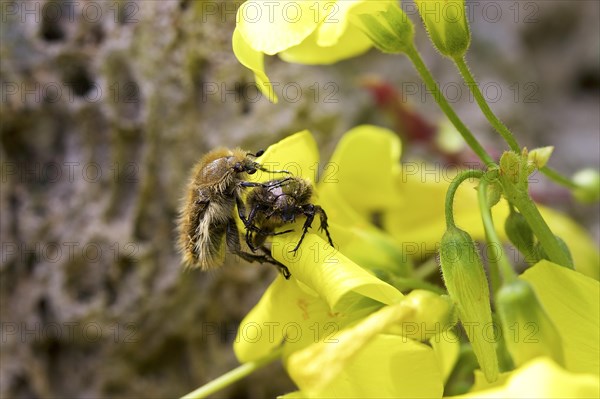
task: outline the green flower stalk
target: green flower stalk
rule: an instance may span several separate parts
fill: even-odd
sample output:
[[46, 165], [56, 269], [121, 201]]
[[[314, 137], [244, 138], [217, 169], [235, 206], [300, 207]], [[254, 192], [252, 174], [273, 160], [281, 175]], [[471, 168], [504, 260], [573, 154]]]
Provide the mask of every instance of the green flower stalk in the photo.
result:
[[469, 47], [471, 38], [469, 26], [466, 19], [465, 0], [416, 0], [415, 2], [430, 38], [437, 50], [443, 55], [452, 58], [459, 57], [463, 57]]
[[442, 237], [440, 251], [440, 261], [445, 284], [452, 299], [456, 302], [459, 318], [464, 326], [480, 365], [488, 381], [494, 381], [498, 378], [499, 372], [498, 361], [492, 337], [485, 336], [485, 331], [490, 329], [492, 325], [492, 314], [489, 300], [490, 296], [487, 279], [485, 275], [481, 259], [473, 241], [469, 234], [453, 225], [450, 225]]
[[545, 221], [536, 205], [530, 197], [528, 191], [528, 177], [536, 168], [536, 164], [544, 164], [547, 160], [549, 154], [536, 156], [534, 160], [530, 159], [527, 149], [524, 149], [521, 154], [510, 151], [505, 152], [500, 159], [500, 173], [499, 180], [502, 186], [504, 194], [507, 200], [518, 209], [525, 219], [539, 241], [544, 252], [551, 261], [569, 268], [573, 268], [573, 262], [568, 250], [564, 250], [566, 246], [557, 239]]
[[564, 366], [564, 358], [562, 341], [559, 333], [549, 317], [544, 310], [529, 283], [525, 281], [517, 279], [503, 286], [499, 291], [496, 298], [496, 306], [501, 322], [507, 348], [516, 366], [518, 367], [539, 356], [547, 356], [553, 359], [559, 365]]

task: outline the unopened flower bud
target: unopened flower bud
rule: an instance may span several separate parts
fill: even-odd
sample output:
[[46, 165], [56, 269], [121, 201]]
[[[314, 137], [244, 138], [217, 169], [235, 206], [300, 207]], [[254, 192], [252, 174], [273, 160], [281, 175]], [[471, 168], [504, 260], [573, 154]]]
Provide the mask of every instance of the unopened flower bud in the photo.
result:
[[451, 298], [456, 303], [459, 317], [466, 331], [482, 370], [488, 381], [495, 381], [499, 373], [498, 362], [493, 340], [488, 339], [484, 335], [484, 330], [492, 325], [492, 316], [489, 298], [489, 291], [488, 284], [481, 259], [473, 241], [467, 232], [466, 232], [451, 225], [442, 237], [440, 251], [440, 261], [445, 283]]
[[574, 182], [578, 185], [578, 188], [574, 190], [574, 195], [577, 200], [584, 203], [592, 203], [597, 202], [600, 198], [600, 175], [598, 171], [593, 169], [583, 169], [575, 174], [573, 177]]
[[433, 43], [440, 53], [451, 58], [458, 57], [463, 57], [469, 46], [471, 37], [469, 27], [466, 16], [465, 4], [465, 0], [415, 0], [419, 12], [431, 39]]
[[528, 262], [534, 262], [538, 260], [538, 256], [535, 256], [534, 245], [534, 235], [531, 228], [522, 214], [513, 210], [510, 213], [505, 222], [505, 231], [507, 236], [510, 241], [526, 258]]
[[528, 154], [528, 160], [536, 169], [540, 169], [546, 165], [554, 149], [554, 146], [545, 146], [547, 147], [542, 147], [531, 150]]

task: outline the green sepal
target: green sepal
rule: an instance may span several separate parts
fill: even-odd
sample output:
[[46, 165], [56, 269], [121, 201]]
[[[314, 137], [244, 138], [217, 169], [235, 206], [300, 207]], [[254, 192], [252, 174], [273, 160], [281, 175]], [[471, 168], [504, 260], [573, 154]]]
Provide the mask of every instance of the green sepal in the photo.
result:
[[409, 18], [397, 4], [394, 4], [385, 11], [381, 11], [373, 14], [360, 14], [353, 17], [353, 21], [373, 42], [378, 49], [386, 53], [401, 53], [413, 47], [414, 35], [414, 26]]
[[500, 200], [502, 196], [502, 188], [499, 182], [492, 182], [487, 185], [486, 189], [486, 193], [487, 203], [488, 207], [491, 208], [497, 204]]

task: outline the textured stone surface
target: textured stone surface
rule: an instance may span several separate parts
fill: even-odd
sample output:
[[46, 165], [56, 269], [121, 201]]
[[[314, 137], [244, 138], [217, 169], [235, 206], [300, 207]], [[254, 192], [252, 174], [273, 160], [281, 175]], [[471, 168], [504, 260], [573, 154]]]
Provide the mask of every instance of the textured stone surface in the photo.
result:
[[[233, 57], [230, 44], [236, 6], [233, 2], [169, 1], [56, 2], [52, 1], [2, 2], [1, 72], [2, 90], [1, 294], [2, 336], [0, 397], [170, 397], [182, 394], [236, 366], [231, 347], [237, 325], [276, 274], [270, 267], [243, 264], [230, 257], [225, 268], [215, 273], [182, 272], [174, 246], [174, 220], [189, 168], [202, 153], [219, 144], [258, 150], [294, 131], [311, 128], [325, 154], [329, 154], [337, 137], [353, 125], [366, 122], [389, 124], [357, 84], [357, 76], [370, 72], [396, 83], [419, 81], [406, 59], [374, 53], [330, 67], [288, 65], [271, 58], [266, 63], [273, 80], [289, 90], [276, 107], [257, 97], [250, 74]], [[521, 8], [517, 23], [507, 1], [498, 3], [504, 15], [496, 24], [485, 20], [476, 8], [473, 49], [468, 58], [481, 81], [496, 81], [506, 93], [494, 108], [526, 145], [558, 145], [553, 164], [570, 172], [587, 165], [598, 167], [598, 2], [582, 1], [573, 6], [565, 2], [525, 2], [534, 8]], [[273, 366], [232, 387], [223, 397], [268, 397], [294, 388], [279, 366]], [[436, 56], [419, 29], [419, 44], [429, 65], [442, 82], [459, 82], [450, 64]], [[456, 107], [476, 131], [497, 143], [465, 91]], [[430, 97], [421, 102], [420, 93], [408, 97], [414, 106], [434, 121], [440, 116]], [[597, 212], [561, 203], [597, 229]], [[539, 95], [533, 103], [523, 102], [527, 82], [535, 82]], [[518, 101], [505, 89], [519, 83]], [[524, 23], [527, 15], [534, 15], [533, 23]]]

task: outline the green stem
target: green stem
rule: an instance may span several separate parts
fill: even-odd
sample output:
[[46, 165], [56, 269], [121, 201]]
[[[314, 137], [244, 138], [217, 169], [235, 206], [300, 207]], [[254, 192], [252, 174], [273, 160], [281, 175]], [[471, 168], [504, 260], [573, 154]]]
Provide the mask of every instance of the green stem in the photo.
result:
[[[456, 56], [453, 60], [474, 97], [477, 103], [490, 124], [499, 132], [512, 150], [518, 153], [521, 152], [520, 147], [511, 131], [508, 128], [494, 113], [483, 96], [476, 81], [469, 68], [464, 58]], [[576, 184], [568, 178], [562, 175], [556, 171], [546, 166], [540, 169], [546, 176], [556, 183], [571, 189], [577, 188]]]
[[459, 118], [447, 101], [435, 80], [427, 68], [418, 52], [414, 46], [410, 45], [405, 51], [406, 54], [412, 62], [425, 84], [427, 88], [432, 94], [439, 106], [448, 118], [453, 124], [469, 146], [482, 161], [487, 165], [493, 163], [493, 159], [485, 150], [469, 130]]
[[484, 175], [482, 170], [468, 170], [462, 172], [454, 178], [450, 185], [446, 194], [445, 209], [446, 222], [447, 228], [456, 227], [455, 225], [453, 213], [453, 204], [456, 191], [462, 182], [470, 178], [480, 178]]
[[431, 276], [433, 273], [437, 273], [439, 276], [439, 265], [435, 257], [428, 258], [429, 259], [412, 271], [412, 277], [417, 279], [424, 280]]
[[520, 148], [516, 140], [510, 131], [497, 117], [490, 108], [487, 102], [483, 96], [475, 79], [468, 67], [464, 58], [462, 57], [457, 57], [453, 59], [467, 85], [474, 96], [477, 103], [487, 119], [490, 123], [501, 135], [513, 151], [520, 153]]
[[505, 284], [514, 281], [517, 277], [517, 275], [508, 261], [505, 251], [494, 227], [491, 211], [487, 199], [487, 187], [489, 182], [484, 176], [480, 181], [478, 188], [478, 195], [479, 205], [486, 236], [487, 242], [490, 248], [498, 248], [497, 258], [490, 257], [490, 269], [494, 268], [497, 270], [490, 270], [490, 274], [496, 276], [492, 280], [493, 292], [497, 292], [500, 285], [497, 276], [501, 274]]
[[392, 286], [403, 292], [410, 291], [416, 289], [421, 289], [433, 292], [437, 294], [442, 295], [447, 294], [446, 290], [438, 286], [428, 282], [414, 278], [396, 277], [392, 277], [390, 280]]
[[562, 249], [556, 237], [544, 220], [537, 207], [526, 191], [518, 189], [513, 183], [504, 176], [500, 178], [504, 193], [509, 202], [513, 203], [525, 219], [533, 231], [543, 248], [550, 261], [563, 266], [571, 268], [571, 262], [567, 254]]
[[282, 349], [280, 347], [264, 357], [253, 362], [243, 364], [201, 387], [181, 397], [181, 399], [195, 399], [204, 398], [223, 389], [237, 381], [238, 381], [277, 359], [281, 357], [282, 353]]
[[568, 178], [563, 176], [558, 172], [554, 170], [547, 166], [545, 166], [540, 169], [542, 173], [543, 173], [550, 179], [556, 183], [564, 186], [571, 189], [575, 189], [579, 187], [578, 185]]

